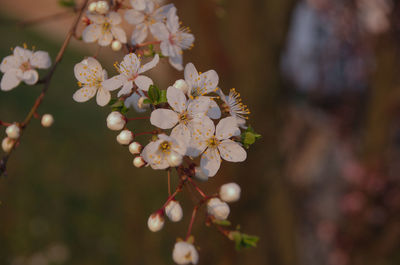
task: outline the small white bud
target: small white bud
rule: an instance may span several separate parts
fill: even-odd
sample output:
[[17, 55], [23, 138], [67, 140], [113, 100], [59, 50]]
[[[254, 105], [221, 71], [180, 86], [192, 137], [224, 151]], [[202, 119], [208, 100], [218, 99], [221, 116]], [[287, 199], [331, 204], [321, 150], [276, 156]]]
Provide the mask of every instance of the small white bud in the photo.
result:
[[95, 2], [91, 3], [90, 3], [88, 7], [88, 11], [92, 13], [96, 12], [97, 3]]
[[138, 156], [134, 158], [133, 161], [133, 165], [138, 168], [140, 168], [146, 165], [146, 163], [142, 157], [140, 156]]
[[179, 154], [175, 152], [171, 152], [167, 157], [167, 161], [171, 168], [172, 167], [176, 167], [182, 164], [183, 157]]
[[164, 217], [160, 214], [162, 213], [156, 212], [158, 213], [154, 213], [151, 215], [150, 216], [148, 220], [148, 226], [149, 230], [153, 232], [157, 232], [161, 230], [163, 227], [165, 222]]
[[115, 111], [112, 111], [108, 116], [106, 122], [107, 120], [107, 126], [110, 130], [114, 130], [117, 131], [123, 129], [126, 123], [125, 117], [119, 112]]
[[106, 14], [109, 10], [109, 6], [107, 1], [98, 1], [96, 4], [96, 12], [100, 14]]
[[195, 167], [195, 176], [194, 176], [196, 180], [203, 182], [206, 182], [208, 179], [209, 178], [203, 171], [200, 167]]
[[7, 153], [11, 151], [14, 145], [14, 140], [8, 137], [7, 137], [3, 139], [2, 143], [2, 147], [3, 151]]
[[120, 41], [116, 40], [114, 40], [111, 45], [111, 47], [113, 51], [117, 51], [121, 50], [122, 46], [122, 43]]
[[174, 200], [171, 200], [167, 205], [165, 208], [165, 212], [169, 219], [173, 222], [179, 222], [183, 217], [183, 211], [181, 206], [180, 203]]
[[185, 94], [187, 94], [189, 87], [186, 81], [182, 79], [178, 79], [180, 80], [175, 81], [174, 85], [173, 85], [174, 87], [179, 89]]
[[172, 256], [174, 261], [174, 262], [180, 265], [193, 264], [197, 264], [199, 259], [199, 256], [197, 251], [193, 244], [187, 243], [189, 242], [179, 241], [181, 242], [176, 242], [174, 247]]
[[129, 150], [131, 154], [135, 155], [140, 154], [140, 153], [142, 150], [142, 145], [140, 143], [136, 142], [132, 142], [129, 146]]
[[229, 183], [222, 185], [220, 188], [219, 195], [222, 200], [229, 203], [232, 202], [238, 201], [240, 197], [241, 189], [239, 185], [235, 183]]
[[144, 109], [149, 108], [150, 105], [145, 103], [144, 102], [145, 99], [147, 99], [147, 97], [140, 97], [137, 104], [140, 109]]
[[218, 220], [226, 220], [230, 212], [230, 208], [229, 208], [228, 204], [222, 201], [218, 198], [211, 198], [207, 203], [207, 210], [209, 214], [213, 216]]
[[52, 125], [54, 122], [54, 117], [50, 114], [45, 114], [42, 116], [41, 123], [43, 127], [48, 127], [52, 126]]
[[118, 134], [117, 139], [116, 137], [118, 143], [122, 145], [126, 145], [130, 144], [133, 140], [134, 138], [133, 134], [130, 130], [126, 129], [124, 130], [123, 130]]
[[14, 139], [18, 139], [20, 135], [20, 127], [15, 123], [12, 124], [6, 128], [6, 133], [9, 138]]

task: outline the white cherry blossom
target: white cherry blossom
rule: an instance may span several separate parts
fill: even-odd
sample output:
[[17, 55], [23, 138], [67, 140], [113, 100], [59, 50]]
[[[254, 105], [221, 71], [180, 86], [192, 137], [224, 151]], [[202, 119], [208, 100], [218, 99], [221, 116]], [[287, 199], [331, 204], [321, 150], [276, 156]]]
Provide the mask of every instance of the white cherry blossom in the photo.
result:
[[81, 88], [73, 94], [73, 99], [78, 102], [86, 102], [97, 94], [96, 99], [97, 104], [101, 106], [105, 106], [109, 102], [111, 98], [110, 89], [108, 89], [103, 86], [103, 82], [107, 77], [107, 73], [96, 59], [90, 57], [75, 65], [74, 70], [75, 76], [78, 80], [78, 84]]
[[207, 101], [195, 99], [193, 100], [188, 100], [182, 91], [176, 87], [170, 86], [167, 90], [167, 101], [172, 109], [162, 109], [162, 108], [154, 110], [151, 114], [150, 120], [151, 124], [162, 129], [168, 129], [173, 128], [171, 135], [181, 139], [187, 143], [189, 142], [193, 131], [201, 128], [205, 122], [211, 122], [211, 120], [205, 115], [209, 107], [209, 102]]
[[142, 90], [138, 90], [135, 92], [125, 100], [124, 105], [128, 108], [134, 108], [135, 110], [136, 111], [140, 113], [144, 112], [147, 110], [144, 106], [140, 104], [141, 98], [145, 97], [144, 96], [144, 92], [143, 94]]
[[218, 90], [218, 94], [219, 94], [221, 99], [224, 103], [223, 109], [224, 107], [226, 111], [232, 116], [236, 118], [238, 126], [245, 127], [247, 116], [250, 112], [247, 106], [243, 104], [239, 93], [233, 88], [232, 88], [227, 96], [225, 95], [221, 89]]
[[48, 53], [44, 51], [36, 51], [36, 52], [17, 46], [13, 51], [13, 55], [8, 56], [3, 59], [0, 66], [0, 70], [4, 74], [2, 78], [0, 86], [2, 91], [7, 91], [11, 90], [19, 85], [22, 81], [29, 85], [35, 85], [39, 78], [38, 72], [34, 69], [48, 69], [51, 65], [51, 61], [50, 57]]
[[[157, 22], [161, 22], [165, 19], [168, 12], [175, 5], [170, 4], [159, 7], [158, 8], [158, 4], [153, 1], [145, 1], [145, 9], [135, 9], [135, 6], [133, 5], [134, 9], [130, 9], [125, 12], [125, 18], [127, 22], [136, 26], [132, 34], [131, 41], [134, 46], [141, 43], [147, 38], [149, 29]], [[138, 5], [137, 2], [133, 4]]]
[[158, 53], [153, 59], [153, 60], [141, 66], [141, 57], [138, 58], [135, 53], [130, 53], [125, 56], [123, 60], [119, 65], [115, 65], [116, 69], [120, 74], [113, 77], [105, 81], [103, 85], [110, 90], [114, 90], [123, 87], [118, 93], [118, 98], [122, 95], [129, 94], [132, 92], [132, 88], [136, 85], [140, 90], [146, 91], [150, 88], [148, 87], [153, 84], [153, 81], [148, 77], [141, 74], [153, 68], [158, 64], [159, 60]]
[[193, 133], [190, 145], [187, 152], [187, 156], [196, 157], [202, 154], [200, 164], [200, 166], [204, 174], [210, 177], [215, 175], [220, 167], [222, 157], [225, 161], [236, 162], [241, 162], [245, 160], [247, 156], [246, 152], [240, 144], [230, 139], [231, 137], [240, 135], [240, 131], [237, 125], [236, 119], [233, 117], [226, 117], [228, 118], [221, 119], [215, 129], [214, 122], [205, 122], [201, 130], [197, 130]]
[[169, 61], [171, 65], [179, 71], [183, 70], [183, 63], [182, 50], [190, 49], [193, 45], [194, 39], [194, 35], [190, 33], [190, 29], [185, 27], [180, 27], [179, 19], [176, 13], [177, 9], [174, 7], [169, 10], [167, 15], [167, 19], [166, 24], [159, 22], [155, 24], [150, 28], [153, 35], [154, 36], [161, 41], [160, 48], [163, 55], [169, 57]]
[[89, 43], [95, 42], [97, 41], [100, 46], [106, 46], [110, 45], [113, 40], [117, 40], [122, 43], [127, 43], [126, 33], [119, 25], [122, 21], [121, 16], [116, 12], [110, 12], [105, 15], [88, 13], [87, 16], [91, 23], [83, 30], [82, 37], [83, 41]]
[[198, 72], [194, 65], [191, 63], [189, 63], [185, 66], [184, 73], [185, 80], [189, 87], [187, 93], [189, 98], [194, 99], [198, 99], [210, 101], [209, 110], [207, 114], [210, 118], [215, 119], [219, 119], [221, 116], [221, 112], [219, 107], [217, 103], [210, 97], [206, 97], [207, 94], [217, 91], [217, 87], [219, 80], [218, 75], [215, 70], [210, 70], [204, 73]]
[[[146, 162], [154, 169], [165, 169], [171, 166], [171, 164], [175, 164], [175, 159], [178, 155], [181, 157], [185, 155], [187, 148], [187, 144], [179, 139], [163, 134], [158, 134], [158, 140], [150, 142], [143, 150], [141, 155]], [[171, 158], [174, 158], [174, 161], [170, 161]]]

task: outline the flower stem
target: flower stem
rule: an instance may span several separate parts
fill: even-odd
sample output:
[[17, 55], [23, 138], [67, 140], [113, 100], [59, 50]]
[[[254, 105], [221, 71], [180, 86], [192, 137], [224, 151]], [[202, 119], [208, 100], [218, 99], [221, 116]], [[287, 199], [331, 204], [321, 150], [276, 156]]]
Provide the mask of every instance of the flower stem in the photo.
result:
[[208, 197], [198, 186], [194, 181], [192, 178], [188, 178], [189, 180], [189, 181], [192, 185], [203, 198], [208, 198]]
[[189, 224], [188, 230], [186, 236], [185, 240], [188, 240], [189, 236], [190, 237], [192, 229], [197, 213], [198, 209], [200, 206], [201, 205], [196, 205], [193, 209], [191, 220]]

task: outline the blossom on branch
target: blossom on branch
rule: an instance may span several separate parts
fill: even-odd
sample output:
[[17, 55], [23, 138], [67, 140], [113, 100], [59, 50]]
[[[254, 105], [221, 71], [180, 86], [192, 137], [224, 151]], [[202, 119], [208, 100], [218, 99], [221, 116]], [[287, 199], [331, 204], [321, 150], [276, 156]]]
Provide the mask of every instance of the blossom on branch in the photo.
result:
[[109, 102], [111, 98], [110, 89], [104, 87], [103, 82], [107, 77], [107, 73], [96, 59], [90, 57], [75, 65], [74, 70], [75, 76], [79, 82], [77, 83], [81, 88], [73, 94], [73, 99], [78, 102], [86, 102], [97, 94], [96, 99], [97, 104], [101, 106], [105, 106]]
[[48, 69], [51, 65], [51, 61], [50, 57], [48, 53], [44, 51], [36, 51], [36, 52], [17, 46], [14, 50], [12, 55], [5, 57], [2, 61], [0, 67], [1, 72], [4, 73], [1, 82], [1, 90], [6, 91], [12, 90], [19, 85], [22, 81], [29, 85], [33, 85], [36, 84], [39, 78], [38, 72], [34, 69]]
[[135, 85], [140, 89], [144, 91], [148, 91], [149, 87], [154, 82], [147, 76], [139, 75], [153, 68], [158, 64], [159, 60], [158, 54], [154, 57], [152, 61], [148, 62], [147, 64], [141, 65], [141, 58], [136, 56], [137, 55], [133, 53], [129, 53], [131, 54], [126, 55], [123, 60], [119, 65], [115, 65], [116, 69], [120, 74], [111, 78], [107, 80], [103, 83], [104, 87], [110, 90], [115, 90], [121, 87], [123, 88], [118, 92], [118, 97], [122, 95], [129, 94], [131, 93], [132, 89]]
[[167, 19], [166, 24], [159, 22], [155, 24], [150, 28], [152, 33], [155, 37], [161, 41], [160, 47], [163, 55], [169, 57], [169, 61], [171, 65], [179, 71], [183, 70], [183, 50], [189, 49], [193, 47], [194, 35], [190, 33], [190, 29], [185, 27], [180, 27], [179, 19], [176, 13], [177, 9], [174, 7], [169, 10], [167, 15]]
[[127, 43], [126, 33], [119, 25], [122, 21], [121, 16], [116, 12], [110, 12], [105, 15], [88, 13], [87, 16], [91, 23], [83, 30], [82, 37], [83, 41], [89, 43], [95, 42], [97, 41], [100, 46], [106, 46], [110, 45], [113, 40], [117, 40], [122, 43]]

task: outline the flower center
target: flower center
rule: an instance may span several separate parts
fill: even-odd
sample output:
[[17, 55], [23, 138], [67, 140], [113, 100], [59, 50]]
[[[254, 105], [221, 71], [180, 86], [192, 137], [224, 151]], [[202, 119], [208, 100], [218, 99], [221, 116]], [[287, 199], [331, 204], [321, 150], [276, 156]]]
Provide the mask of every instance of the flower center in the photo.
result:
[[217, 147], [220, 143], [220, 141], [214, 136], [208, 140], [208, 146], [213, 148]]
[[25, 62], [20, 65], [20, 69], [24, 72], [30, 70], [31, 68], [31, 66], [29, 62], [27, 61]]
[[180, 113], [178, 117], [180, 123], [182, 123], [186, 125], [188, 124], [186, 123], [188, 123], [190, 119], [188, 114], [187, 111], [183, 111], [185, 112]]
[[165, 153], [169, 153], [170, 152], [171, 146], [170, 142], [166, 141], [165, 141], [161, 143], [160, 146], [160, 150]]
[[109, 22], [106, 22], [102, 25], [102, 29], [104, 33], [105, 32], [109, 31], [111, 26]]

